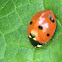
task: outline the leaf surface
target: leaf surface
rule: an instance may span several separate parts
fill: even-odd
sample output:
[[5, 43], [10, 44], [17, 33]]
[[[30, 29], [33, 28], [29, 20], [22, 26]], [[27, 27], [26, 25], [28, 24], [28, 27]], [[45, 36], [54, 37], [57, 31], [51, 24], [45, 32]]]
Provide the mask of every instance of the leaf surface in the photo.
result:
[[[62, 1], [60, 0], [0, 0], [0, 62], [62, 62], [62, 58], [61, 60], [62, 56]], [[52, 10], [54, 12], [56, 19], [57, 24], [56, 25], [56, 30], [53, 36], [54, 42], [51, 41], [53, 40], [49, 40], [49, 42], [47, 42], [47, 46], [45, 46], [47, 47], [43, 46], [40, 48], [34, 48], [31, 44], [28, 38], [27, 31], [28, 25], [30, 21], [34, 14], [35, 14], [40, 11], [42, 10]]]

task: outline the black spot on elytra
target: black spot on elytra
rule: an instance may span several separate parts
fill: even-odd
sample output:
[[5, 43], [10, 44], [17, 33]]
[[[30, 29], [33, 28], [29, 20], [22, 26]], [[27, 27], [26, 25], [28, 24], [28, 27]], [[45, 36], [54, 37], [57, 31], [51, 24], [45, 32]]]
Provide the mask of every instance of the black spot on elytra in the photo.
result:
[[49, 32], [47, 35], [48, 36], [50, 36]]
[[44, 28], [42, 26], [38, 26], [38, 28], [42, 30]]
[[54, 23], [54, 19], [51, 17], [50, 16], [50, 20]]
[[51, 14], [48, 15], [48, 16], [53, 23], [54, 23], [54, 20]]
[[30, 24], [32, 24], [32, 21], [30, 21]]

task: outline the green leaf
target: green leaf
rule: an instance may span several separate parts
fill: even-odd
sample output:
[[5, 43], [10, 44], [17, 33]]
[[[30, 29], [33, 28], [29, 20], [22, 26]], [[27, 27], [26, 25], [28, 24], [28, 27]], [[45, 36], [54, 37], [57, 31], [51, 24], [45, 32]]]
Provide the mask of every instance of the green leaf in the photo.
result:
[[[62, 62], [62, 16], [61, 18], [62, 14], [62, 1], [60, 0], [0, 0], [0, 62]], [[43, 10], [52, 10], [54, 12], [56, 19], [56, 30], [53, 36], [54, 42], [51, 41], [53, 40], [49, 40], [49, 42], [47, 42], [47, 46], [43, 46], [40, 48], [36, 48], [32, 46], [28, 38], [27, 31], [28, 25], [30, 21], [34, 14], [35, 14], [40, 11], [42, 11]]]

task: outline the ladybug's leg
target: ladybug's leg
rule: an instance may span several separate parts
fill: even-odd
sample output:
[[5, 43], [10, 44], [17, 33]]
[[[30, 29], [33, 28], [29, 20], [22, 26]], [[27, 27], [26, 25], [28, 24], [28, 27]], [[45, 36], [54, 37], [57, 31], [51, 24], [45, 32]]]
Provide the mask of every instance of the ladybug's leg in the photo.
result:
[[55, 41], [53, 40], [55, 39], [51, 38], [52, 41]]
[[42, 44], [46, 46], [47, 46], [47, 43]]
[[42, 46], [42, 43], [41, 43], [35, 40], [37, 39], [28, 37], [31, 43], [34, 47], [38, 47], [37, 48]]

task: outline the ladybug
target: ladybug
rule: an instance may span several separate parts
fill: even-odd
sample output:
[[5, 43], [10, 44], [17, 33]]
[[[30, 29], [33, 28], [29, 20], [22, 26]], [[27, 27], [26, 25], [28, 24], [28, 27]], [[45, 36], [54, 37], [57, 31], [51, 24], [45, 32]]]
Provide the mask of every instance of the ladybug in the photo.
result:
[[37, 47], [41, 47], [41, 45], [42, 45], [49, 41], [52, 37], [55, 31], [56, 27], [56, 19], [53, 12], [50, 10], [45, 10], [41, 11], [34, 15], [30, 22], [29, 26], [28, 27], [28, 31], [27, 29], [28, 36], [30, 40], [32, 45]]

